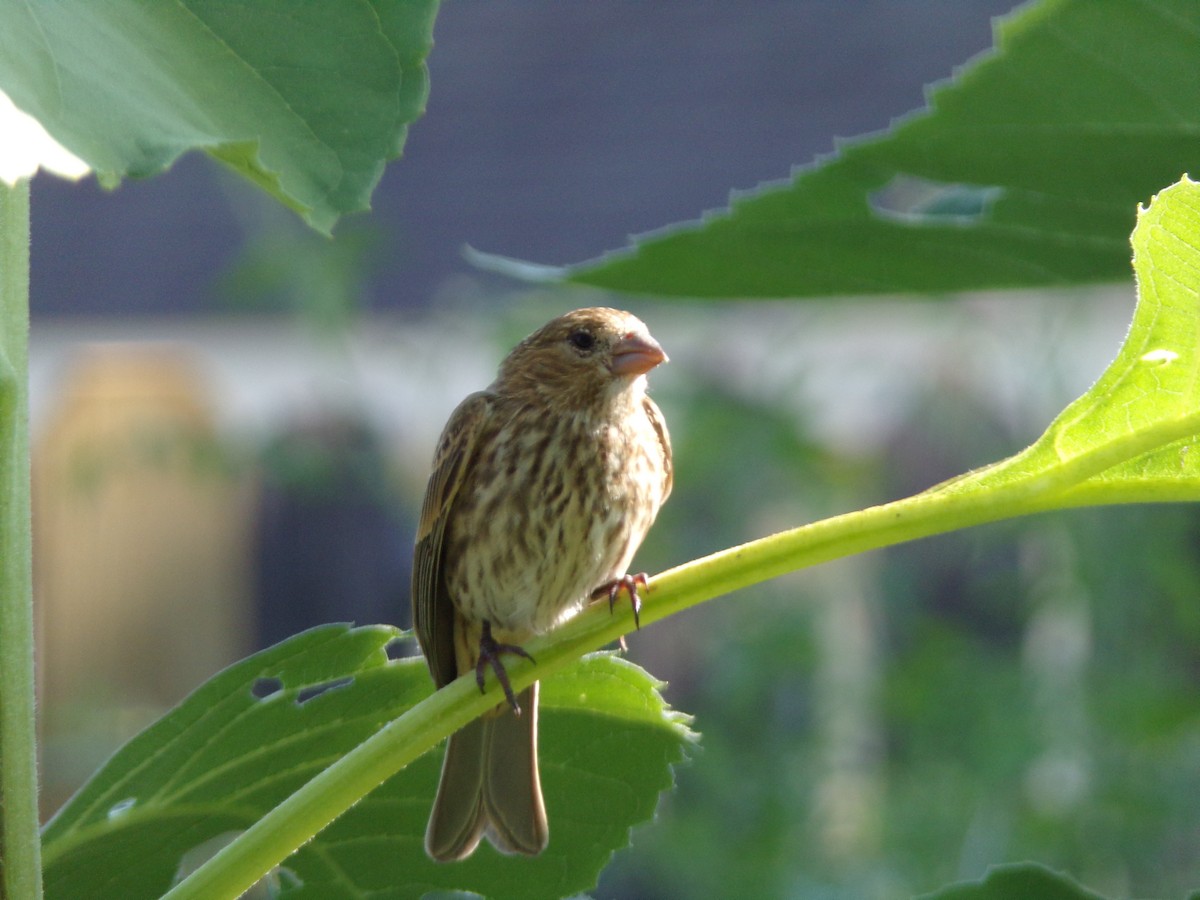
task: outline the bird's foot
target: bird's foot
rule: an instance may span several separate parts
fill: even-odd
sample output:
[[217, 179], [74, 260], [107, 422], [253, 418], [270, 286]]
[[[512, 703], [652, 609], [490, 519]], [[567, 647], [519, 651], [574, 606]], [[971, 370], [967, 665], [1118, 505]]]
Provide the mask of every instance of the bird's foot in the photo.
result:
[[485, 670], [490, 666], [503, 689], [506, 698], [516, 715], [521, 715], [521, 708], [517, 702], [501, 659], [502, 654], [507, 653], [523, 657], [531, 662], [535, 662], [532, 656], [520, 646], [498, 642], [492, 637], [490, 622], [483, 621], [478, 656], [475, 669], [476, 680], [481, 692], [485, 690]]
[[[640, 629], [641, 598], [639, 592], [639, 586], [647, 586], [647, 573], [639, 573], [635, 575], [626, 574], [602, 585], [594, 590], [591, 595], [593, 600], [607, 596], [610, 612], [614, 609], [617, 598], [624, 587], [629, 596], [636, 629]], [[620, 639], [620, 645], [623, 652], [627, 650], [623, 635]]]

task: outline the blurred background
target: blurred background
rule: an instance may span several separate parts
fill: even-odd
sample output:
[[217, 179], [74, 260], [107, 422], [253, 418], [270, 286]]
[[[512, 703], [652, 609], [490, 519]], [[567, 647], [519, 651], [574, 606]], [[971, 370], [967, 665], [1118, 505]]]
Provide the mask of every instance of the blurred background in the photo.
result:
[[[375, 195], [374, 213], [345, 222], [330, 243], [203, 157], [187, 157], [167, 175], [115, 191], [39, 177], [34, 184], [32, 385], [37, 595], [45, 813], [50, 814], [111, 751], [226, 663], [311, 625], [329, 621], [408, 623], [408, 568], [415, 517], [437, 434], [457, 401], [488, 382], [506, 349], [551, 316], [581, 305], [622, 305], [642, 316], [672, 356], [651, 382], [676, 441], [677, 489], [636, 562], [650, 573], [773, 531], [902, 496], [1023, 448], [1114, 356], [1133, 310], [1133, 284], [1070, 293], [757, 304], [692, 303], [517, 285], [469, 268], [462, 246], [553, 264], [589, 259], [639, 233], [725, 205], [729, 190], [754, 188], [922, 104], [924, 87], [991, 45], [991, 17], [1009, 11], [1010, 0], [901, 0], [660, 3], [531, 1], [445, 4], [436, 23], [429, 108]], [[1188, 507], [1144, 507], [1046, 516], [939, 537], [799, 573], [706, 605], [630, 638], [630, 657], [669, 682], [668, 700], [693, 716], [704, 742], [658, 813], [606, 872], [596, 897], [893, 897], [983, 875], [987, 864], [1037, 858], [1109, 894], [1179, 895], [1199, 881], [1200, 718], [1195, 688], [1200, 671], [1200, 518]]]

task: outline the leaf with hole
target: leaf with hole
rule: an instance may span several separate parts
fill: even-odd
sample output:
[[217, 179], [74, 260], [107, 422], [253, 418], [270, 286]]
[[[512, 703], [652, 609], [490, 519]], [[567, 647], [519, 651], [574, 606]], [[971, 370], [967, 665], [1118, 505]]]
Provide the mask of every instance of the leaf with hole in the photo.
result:
[[[887, 132], [843, 143], [833, 154], [795, 172], [791, 179], [733, 195], [729, 208], [637, 238], [630, 247], [591, 261], [534, 274], [624, 291], [702, 297], [775, 297], [953, 291], [1061, 285], [1128, 278], [1128, 238], [1137, 204], [1185, 172], [1200, 169], [1196, 131], [1200, 121], [1200, 79], [1194, 76], [1200, 49], [1200, 5], [1188, 0], [1142, 0], [1136, 3], [1098, 3], [1093, 0], [1050, 0], [1023, 6], [996, 24], [994, 48], [930, 91], [928, 109], [899, 120]], [[486, 264], [528, 276], [531, 269], [485, 258]]]
[[[433, 687], [421, 658], [389, 660], [386, 650], [400, 635], [393, 628], [328, 625], [307, 631], [238, 663], [211, 679], [166, 716], [124, 746], [45, 827], [46, 896], [136, 898], [157, 897], [320, 771], [428, 695]], [[466, 864], [435, 865], [423, 853], [423, 835], [440, 765], [440, 753], [428, 754], [381, 785], [272, 872], [269, 878], [288, 896], [329, 898], [366, 896], [416, 897], [433, 888], [468, 890], [499, 897], [573, 894], [590, 888], [614, 851], [628, 844], [630, 827], [652, 816], [659, 793], [672, 785], [671, 766], [681, 761], [693, 738], [683, 718], [667, 709], [652, 678], [632, 664], [608, 654], [596, 654], [547, 679], [543, 688], [541, 762], [552, 831], [551, 847], [537, 860], [505, 858], [484, 847]]]

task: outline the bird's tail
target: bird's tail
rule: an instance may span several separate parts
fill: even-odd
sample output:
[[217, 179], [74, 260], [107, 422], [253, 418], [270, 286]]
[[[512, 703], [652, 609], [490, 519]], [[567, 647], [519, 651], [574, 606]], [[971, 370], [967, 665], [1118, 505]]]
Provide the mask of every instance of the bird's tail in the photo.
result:
[[517, 696], [522, 715], [518, 716], [507, 706], [470, 723], [449, 738], [436, 797], [424, 840], [428, 854], [437, 861], [461, 860], [471, 855], [483, 835], [502, 853], [539, 854], [548, 843], [548, 825], [543, 801], [537, 759], [537, 682]]

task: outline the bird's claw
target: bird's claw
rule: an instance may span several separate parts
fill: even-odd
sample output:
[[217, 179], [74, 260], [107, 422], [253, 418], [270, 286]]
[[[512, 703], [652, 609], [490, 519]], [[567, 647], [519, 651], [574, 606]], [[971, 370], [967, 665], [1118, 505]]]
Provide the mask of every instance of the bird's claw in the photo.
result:
[[[623, 588], [628, 592], [635, 623], [635, 629], [640, 630], [640, 613], [642, 604], [638, 586], [647, 586], [647, 573], [639, 573], [635, 575], [626, 574], [602, 585], [594, 590], [592, 594], [592, 600], [607, 596], [610, 613], [613, 612], [617, 598]], [[620, 639], [620, 644], [622, 651], [627, 650], [623, 635]]]
[[492, 635], [489, 621], [483, 621], [478, 656], [475, 668], [476, 681], [482, 694], [485, 689], [485, 670], [490, 666], [503, 689], [505, 696], [515, 715], [521, 715], [521, 708], [517, 702], [500, 656], [505, 653], [513, 654], [535, 662], [534, 658], [520, 646], [496, 642]]

